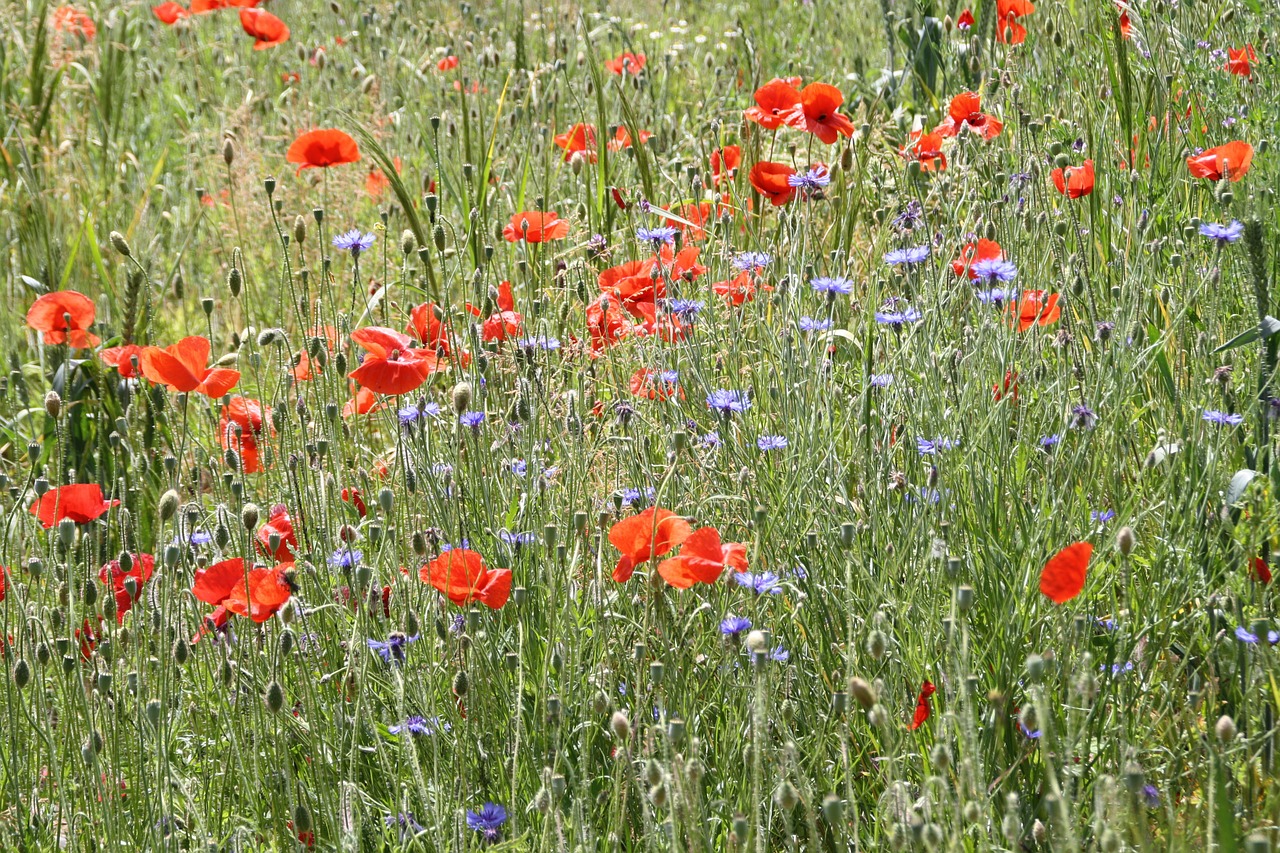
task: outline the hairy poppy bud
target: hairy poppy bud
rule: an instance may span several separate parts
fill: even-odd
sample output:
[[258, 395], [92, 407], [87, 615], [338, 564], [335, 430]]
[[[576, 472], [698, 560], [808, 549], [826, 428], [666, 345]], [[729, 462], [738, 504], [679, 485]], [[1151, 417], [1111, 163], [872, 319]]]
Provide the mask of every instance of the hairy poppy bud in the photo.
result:
[[446, 242], [446, 238], [445, 231], [442, 225], [437, 224], [433, 231], [433, 240], [437, 250], [443, 252]]
[[253, 530], [257, 525], [259, 518], [260, 511], [258, 506], [253, 503], [248, 503], [242, 508], [241, 518], [242, 524], [246, 530]]
[[626, 712], [622, 710], [618, 710], [613, 713], [610, 722], [610, 727], [615, 736], [620, 740], [628, 740], [631, 732], [631, 726]]
[[222, 151], [222, 155], [225, 163], [228, 167], [234, 162], [235, 154], [234, 146], [232, 140], [228, 137], [224, 139]]
[[144, 713], [149, 723], [153, 726], [158, 726], [159, 721], [162, 713], [162, 706], [160, 700], [152, 699], [147, 702]]
[[238, 297], [241, 291], [243, 278], [239, 268], [233, 266], [228, 272], [227, 281], [228, 289], [233, 298]]
[[180, 499], [178, 494], [175, 490], [171, 489], [165, 492], [159, 500], [158, 509], [161, 521], [167, 521], [175, 515], [179, 505]]
[[874, 688], [871, 684], [858, 677], [854, 677], [849, 680], [848, 684], [849, 692], [864, 710], [868, 710], [878, 702], [878, 697]]
[[112, 230], [109, 235], [109, 240], [114, 249], [121, 255], [125, 257], [131, 257], [131, 248], [125, 237], [120, 232]]
[[460, 382], [454, 386], [452, 393], [452, 401], [455, 412], [460, 415], [469, 409], [472, 401], [472, 386], [466, 382]]
[[278, 682], [273, 680], [269, 685], [264, 696], [264, 702], [269, 711], [276, 713], [280, 712], [283, 707], [284, 701], [284, 694], [282, 686]]
[[1130, 554], [1136, 543], [1136, 538], [1133, 529], [1128, 526], [1124, 526], [1118, 532], [1116, 538], [1116, 546], [1122, 555], [1127, 557]]
[[44, 406], [46, 413], [51, 417], [56, 419], [60, 416], [62, 399], [56, 391], [51, 390], [45, 395]]
[[883, 631], [875, 630], [868, 636], [867, 645], [868, 653], [877, 661], [882, 660], [887, 650], [887, 637]]
[[1226, 743], [1235, 739], [1237, 732], [1236, 726], [1233, 719], [1228, 715], [1222, 715], [1215, 724], [1214, 730], [1217, 737], [1221, 742]]
[[30, 667], [25, 659], [19, 659], [15, 664], [13, 672], [13, 676], [14, 682], [18, 689], [23, 689], [29, 684], [31, 675]]
[[412, 230], [405, 229], [402, 233], [400, 246], [402, 253], [407, 256], [414, 252], [417, 246], [416, 238]]

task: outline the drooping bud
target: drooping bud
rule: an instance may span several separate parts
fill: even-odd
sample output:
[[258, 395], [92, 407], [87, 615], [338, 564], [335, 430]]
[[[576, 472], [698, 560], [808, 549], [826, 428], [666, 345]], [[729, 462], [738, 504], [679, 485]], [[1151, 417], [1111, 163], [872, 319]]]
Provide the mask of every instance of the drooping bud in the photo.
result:
[[120, 232], [112, 230], [109, 235], [109, 240], [114, 249], [121, 255], [125, 257], [131, 257], [131, 248], [125, 237]]

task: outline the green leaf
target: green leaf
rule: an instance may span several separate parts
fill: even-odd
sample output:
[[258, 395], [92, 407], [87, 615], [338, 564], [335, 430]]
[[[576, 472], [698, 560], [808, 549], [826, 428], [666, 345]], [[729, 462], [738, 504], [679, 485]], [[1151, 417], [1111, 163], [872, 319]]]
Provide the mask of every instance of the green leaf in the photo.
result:
[[1215, 354], [1249, 344], [1259, 339], [1261, 330], [1268, 339], [1280, 333], [1280, 321], [1273, 316], [1267, 315], [1258, 327], [1254, 327], [1240, 334], [1213, 350]]

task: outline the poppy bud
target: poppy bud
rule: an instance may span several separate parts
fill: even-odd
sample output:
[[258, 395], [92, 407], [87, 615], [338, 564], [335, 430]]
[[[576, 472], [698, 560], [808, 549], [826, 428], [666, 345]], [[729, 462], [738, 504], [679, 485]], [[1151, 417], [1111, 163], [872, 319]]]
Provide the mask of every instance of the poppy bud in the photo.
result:
[[72, 519], [66, 518], [59, 521], [58, 528], [59, 539], [64, 546], [70, 547], [74, 541], [76, 525]]
[[433, 231], [433, 240], [437, 250], [442, 252], [445, 247], [445, 232], [442, 225], [437, 225]]
[[875, 630], [868, 636], [867, 645], [868, 652], [874, 660], [878, 661], [882, 660], [887, 650], [887, 637], [883, 631]]
[[56, 391], [51, 390], [46, 395], [44, 401], [44, 407], [47, 414], [51, 417], [55, 419], [59, 417], [61, 409], [61, 399], [59, 395]]
[[455, 676], [452, 683], [452, 690], [455, 696], [461, 698], [466, 696], [469, 690], [469, 681], [465, 671], [461, 670]]
[[131, 248], [125, 237], [120, 232], [112, 230], [109, 235], [109, 240], [114, 249], [121, 255], [125, 257], [131, 257]]
[[1233, 719], [1228, 715], [1222, 715], [1215, 724], [1214, 730], [1217, 737], [1221, 742], [1226, 743], [1235, 739], [1237, 732], [1236, 726]]
[[1128, 557], [1137, 541], [1133, 529], [1128, 526], [1124, 526], [1117, 532], [1116, 541], [1116, 546], [1122, 555]]
[[175, 662], [180, 665], [185, 665], [189, 657], [189, 647], [185, 639], [179, 637], [175, 642], [172, 649], [172, 655]]
[[746, 641], [746, 646], [750, 651], [755, 652], [765, 650], [768, 642], [763, 632], [759, 630], [752, 630], [747, 634]]
[[585, 164], [586, 158], [581, 151], [575, 151], [571, 156], [569, 161], [572, 172], [575, 176], [580, 175]]
[[30, 667], [25, 659], [18, 659], [15, 664], [13, 672], [13, 678], [15, 684], [19, 690], [24, 689], [30, 681], [31, 674]]
[[247, 530], [252, 530], [257, 526], [260, 511], [257, 505], [253, 503], [247, 503], [242, 510], [241, 519], [243, 527]]
[[626, 741], [630, 738], [631, 728], [627, 713], [623, 710], [618, 710], [613, 713], [610, 722], [610, 727], [616, 737], [620, 740]]
[[180, 499], [178, 494], [175, 490], [171, 489], [165, 492], [161, 497], [158, 506], [159, 513], [161, 521], [167, 521], [175, 515], [179, 505]]
[[849, 692], [864, 710], [868, 710], [875, 705], [878, 699], [875, 689], [871, 684], [860, 678], [854, 677], [849, 680], [848, 685]]
[[472, 386], [466, 382], [460, 382], [454, 386], [452, 393], [452, 401], [455, 412], [460, 415], [469, 409], [472, 401]]
[[270, 712], [275, 713], [280, 712], [283, 707], [284, 701], [284, 694], [283, 689], [279, 682], [273, 680], [269, 685], [266, 691], [264, 698], [265, 705]]
[[238, 297], [240, 293], [242, 284], [242, 275], [239, 269], [233, 266], [228, 272], [227, 281], [228, 290], [233, 298]]
[[144, 712], [147, 720], [153, 727], [158, 725], [162, 711], [162, 706], [160, 700], [152, 699], [147, 702]]
[[222, 150], [222, 155], [225, 163], [228, 167], [234, 162], [235, 154], [234, 146], [231, 138], [228, 137], [224, 139]]

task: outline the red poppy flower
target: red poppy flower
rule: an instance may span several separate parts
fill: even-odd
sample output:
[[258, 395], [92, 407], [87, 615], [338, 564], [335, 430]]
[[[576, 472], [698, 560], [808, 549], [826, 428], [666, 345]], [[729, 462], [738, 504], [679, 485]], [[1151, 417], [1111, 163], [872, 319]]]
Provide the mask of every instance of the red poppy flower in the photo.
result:
[[598, 275], [598, 284], [601, 292], [615, 295], [624, 302], [665, 298], [665, 282], [659, 276], [656, 280], [652, 275], [655, 263], [653, 258], [629, 261], [601, 271]]
[[837, 87], [824, 83], [816, 82], [808, 85], [799, 94], [799, 103], [794, 106], [787, 121], [790, 125], [813, 134], [826, 144], [834, 144], [840, 135], [850, 137], [855, 128], [849, 118], [837, 111], [843, 102], [843, 94]]
[[152, 7], [153, 14], [163, 23], [167, 25], [173, 25], [179, 20], [186, 18], [190, 16], [189, 10], [173, 0], [167, 0], [158, 6]]
[[[113, 560], [101, 567], [98, 577], [102, 583], [109, 586], [115, 599], [118, 623], [123, 624], [126, 615], [140, 595], [142, 587], [152, 576], [154, 569], [154, 555], [144, 554], [132, 554], [132, 565], [129, 571], [124, 571], [119, 560]], [[134, 590], [131, 594], [129, 586]]]
[[605, 61], [605, 68], [613, 74], [618, 75], [628, 73], [634, 76], [639, 75], [647, 63], [645, 54], [636, 54], [629, 52], [625, 52], [616, 58]]
[[[222, 407], [219, 428], [219, 439], [223, 450], [234, 450], [240, 458], [243, 473], [247, 474], [256, 473], [262, 470], [258, 452], [258, 441], [264, 431], [264, 409], [258, 400], [238, 396]], [[270, 409], [265, 409], [265, 415], [270, 416]]]
[[52, 17], [52, 24], [55, 30], [66, 32], [83, 37], [87, 41], [93, 40], [96, 34], [96, 26], [90, 16], [79, 10], [69, 6], [62, 6], [55, 10]]
[[[1253, 579], [1265, 585], [1269, 584], [1272, 579], [1272, 574], [1266, 560], [1261, 557], [1256, 557], [1251, 568], [1251, 575]], [[3, 600], [2, 594], [0, 594], [0, 600]]]
[[310, 168], [324, 168], [356, 162], [360, 160], [361, 156], [355, 140], [345, 132], [337, 129], [321, 129], [306, 132], [298, 136], [288, 149], [286, 156], [287, 162], [298, 164], [297, 172]]
[[[308, 348], [303, 348], [298, 355], [298, 361], [293, 370], [294, 377], [299, 381], [309, 381], [320, 375], [323, 369], [321, 362], [311, 357]], [[336, 352], [339, 337], [336, 327], [325, 325], [312, 328], [309, 333], [309, 337], [320, 338], [323, 349], [329, 353]]]
[[575, 153], [583, 153], [589, 155], [591, 162], [595, 162], [596, 140], [596, 131], [592, 124], [577, 123], [570, 130], [554, 137], [553, 142], [564, 151], [564, 161], [569, 161]]
[[97, 345], [101, 339], [87, 331], [94, 322], [95, 306], [90, 298], [75, 291], [65, 290], [45, 294], [37, 298], [27, 313], [26, 321], [29, 328], [43, 333], [43, 341], [48, 344], [68, 343], [72, 348], [89, 348]]
[[1258, 60], [1252, 44], [1246, 44], [1246, 46], [1238, 50], [1234, 48], [1227, 47], [1228, 59], [1224, 69], [1229, 73], [1251, 79], [1251, 63]]
[[609, 534], [609, 542], [622, 553], [611, 575], [615, 581], [621, 583], [630, 579], [636, 567], [645, 563], [653, 557], [661, 556], [684, 543], [693, 531], [688, 522], [668, 510], [650, 506], [642, 512], [613, 524]]
[[710, 152], [709, 161], [713, 182], [717, 187], [723, 179], [733, 179], [741, 163], [741, 153], [740, 146], [734, 145], [730, 145]]
[[651, 368], [641, 367], [636, 370], [629, 382], [629, 388], [633, 395], [651, 400], [666, 400], [674, 396], [684, 399], [683, 390], [675, 382], [664, 379], [661, 371]]
[[923, 682], [918, 696], [910, 729], [914, 731], [920, 728], [931, 716], [930, 698], [936, 691], [935, 686], [927, 680]]
[[342, 501], [352, 504], [361, 518], [367, 517], [367, 506], [360, 491], [354, 488], [342, 488], [340, 495]]
[[133, 344], [102, 349], [99, 353], [99, 358], [105, 365], [115, 368], [121, 378], [133, 378], [139, 375], [140, 371], [135, 368], [135, 360], [140, 366], [143, 347]]
[[245, 8], [240, 11], [240, 21], [245, 33], [255, 38], [254, 50], [261, 50], [267, 49], [283, 43], [289, 39], [290, 33], [288, 26], [280, 19], [269, 12], [256, 8]]
[[216, 606], [216, 610], [209, 620], [219, 626], [226, 623], [229, 613], [248, 616], [256, 623], [266, 622], [289, 600], [293, 591], [293, 562], [283, 562], [271, 568], [256, 566], [247, 571], [243, 557], [218, 562], [196, 572], [191, 593], [199, 600]]
[[366, 177], [365, 182], [365, 190], [367, 195], [373, 199], [380, 199], [390, 184], [389, 178], [379, 169], [371, 168]]
[[1234, 182], [1241, 180], [1249, 170], [1255, 150], [1248, 142], [1234, 141], [1227, 144], [1207, 149], [1200, 154], [1186, 158], [1187, 166], [1193, 177], [1207, 178], [1214, 181], [1221, 180], [1224, 175]]
[[1036, 10], [1034, 4], [1028, 0], [998, 0], [997, 7], [997, 39], [1000, 43], [1021, 44], [1025, 41], [1027, 30], [1016, 20], [1032, 13]]
[[75, 484], [61, 486], [47, 492], [31, 504], [30, 512], [37, 517], [44, 528], [49, 529], [65, 518], [79, 524], [86, 524], [100, 517], [121, 501], [114, 499], [109, 501], [105, 500], [101, 488], [98, 484]]
[[590, 303], [586, 309], [588, 332], [590, 337], [593, 356], [597, 356], [606, 348], [624, 338], [631, 330], [634, 324], [630, 321], [619, 300], [603, 293], [599, 298]]
[[[272, 507], [268, 520], [257, 531], [256, 538], [261, 552], [279, 562], [291, 561], [298, 550], [298, 544], [291, 516], [284, 504], [278, 504]], [[273, 550], [272, 541], [274, 536], [276, 543]]]
[[1081, 167], [1056, 168], [1052, 171], [1051, 176], [1055, 186], [1059, 192], [1073, 199], [1089, 195], [1094, 190], [1095, 178], [1093, 159], [1085, 160]]
[[1019, 397], [1019, 377], [1017, 372], [1008, 369], [1004, 377], [1003, 384], [997, 384], [993, 386], [993, 396], [995, 401], [999, 402], [1008, 394], [1013, 404], [1017, 404]]
[[793, 112], [801, 103], [801, 95], [793, 82], [775, 78], [758, 89], [754, 94], [756, 105], [747, 109], [743, 114], [747, 119], [760, 125], [766, 129], [774, 130], [788, 123]]
[[662, 561], [658, 567], [659, 573], [668, 584], [676, 588], [685, 589], [692, 587], [695, 583], [712, 584], [729, 568], [737, 572], [745, 572], [748, 568], [746, 545], [738, 543], [722, 543], [719, 531], [713, 527], [704, 527], [692, 532], [684, 541], [678, 556]]
[[663, 245], [660, 251], [658, 260], [668, 277], [675, 279], [681, 278], [687, 281], [692, 281], [706, 272], [706, 267], [697, 262], [700, 252], [700, 248], [696, 246], [688, 246], [675, 253], [671, 245]]
[[1118, 25], [1123, 39], [1131, 39], [1132, 35], [1132, 26], [1127, 7], [1122, 4], [1116, 3], [1119, 11]]
[[379, 401], [377, 395], [367, 387], [360, 387], [354, 390], [352, 398], [345, 402], [341, 414], [344, 419], [357, 415], [366, 415], [386, 408], [386, 404]]
[[503, 235], [506, 240], [513, 243], [523, 240], [529, 243], [539, 243], [562, 239], [568, 236], [570, 228], [568, 221], [560, 220], [556, 211], [541, 212], [533, 211], [525, 211], [513, 214], [510, 221], [503, 229]]
[[218, 398], [228, 393], [239, 382], [240, 372], [231, 369], [205, 366], [210, 354], [211, 344], [204, 336], [190, 336], [164, 349], [153, 346], [144, 347], [140, 359], [142, 374], [151, 382], [164, 385], [176, 392], [203, 394], [212, 398]]
[[942, 150], [944, 136], [938, 132], [926, 134], [919, 130], [912, 132], [909, 137], [908, 144], [901, 149], [900, 153], [904, 158], [918, 162], [923, 171], [944, 171], [947, 167], [946, 157]]
[[497, 290], [497, 310], [482, 322], [482, 340], [489, 342], [502, 342], [509, 336], [520, 335], [524, 318], [516, 310], [510, 281], [502, 281]]
[[460, 59], [455, 55], [448, 55], [437, 62], [436, 66], [439, 71], [444, 72], [451, 70], [459, 66]]
[[1084, 588], [1089, 560], [1094, 546], [1087, 542], [1076, 542], [1068, 546], [1049, 559], [1043, 568], [1040, 580], [1040, 591], [1057, 604], [1062, 604], [1076, 597]]
[[[732, 279], [725, 281], [717, 282], [712, 285], [713, 292], [725, 299], [726, 304], [733, 306], [740, 306], [745, 303], [753, 301], [758, 287], [749, 272], [743, 271]], [[772, 287], [764, 286], [764, 290], [772, 290]]]
[[[628, 129], [624, 126], [619, 125], [615, 132], [614, 138], [607, 143], [608, 150], [613, 151], [619, 151], [623, 149], [632, 147], [633, 141]], [[643, 129], [638, 130], [639, 138], [639, 143], [643, 144], [653, 137], [653, 133]]]
[[971, 279], [976, 279], [977, 275], [973, 270], [973, 266], [982, 261], [1003, 259], [1003, 253], [999, 244], [995, 241], [982, 238], [975, 243], [969, 243], [965, 245], [960, 254], [952, 263], [952, 270], [957, 277], [966, 276]]
[[956, 21], [956, 27], [962, 31], [966, 31], [974, 26], [975, 22], [974, 16], [971, 10], [966, 8], [960, 14]]
[[993, 117], [982, 113], [980, 96], [972, 92], [964, 92], [955, 96], [950, 102], [948, 115], [934, 132], [946, 137], [956, 136], [966, 128], [976, 133], [986, 140], [994, 139], [1001, 131], [1004, 124]]
[[1023, 292], [1018, 304], [1008, 306], [1011, 315], [1010, 322], [1022, 333], [1036, 325], [1045, 326], [1056, 322], [1060, 316], [1059, 294], [1050, 294], [1042, 290], [1028, 290]]
[[[434, 351], [439, 359], [448, 359], [454, 355], [450, 339], [451, 331], [443, 321], [434, 302], [424, 302], [411, 309], [409, 331], [413, 334], [427, 347]], [[459, 353], [459, 363], [464, 367], [470, 365], [471, 354], [464, 350]]]
[[6, 593], [7, 585], [8, 568], [6, 567], [0, 566], [0, 602], [4, 601]]
[[430, 584], [445, 595], [455, 604], [461, 606], [477, 601], [492, 609], [500, 609], [507, 602], [511, 590], [512, 578], [510, 569], [487, 569], [480, 553], [464, 548], [454, 548], [437, 557], [421, 568], [419, 574], [422, 581]]
[[789, 184], [788, 178], [796, 174], [796, 170], [784, 164], [770, 162], [757, 162], [749, 173], [749, 183], [775, 206], [785, 205], [794, 198], [797, 189]]
[[410, 347], [411, 340], [408, 336], [385, 327], [365, 327], [352, 332], [351, 340], [365, 349], [368, 353], [361, 365], [347, 375], [361, 385], [377, 393], [388, 395], [398, 395], [408, 393], [418, 388], [438, 367], [438, 359], [434, 351]]

